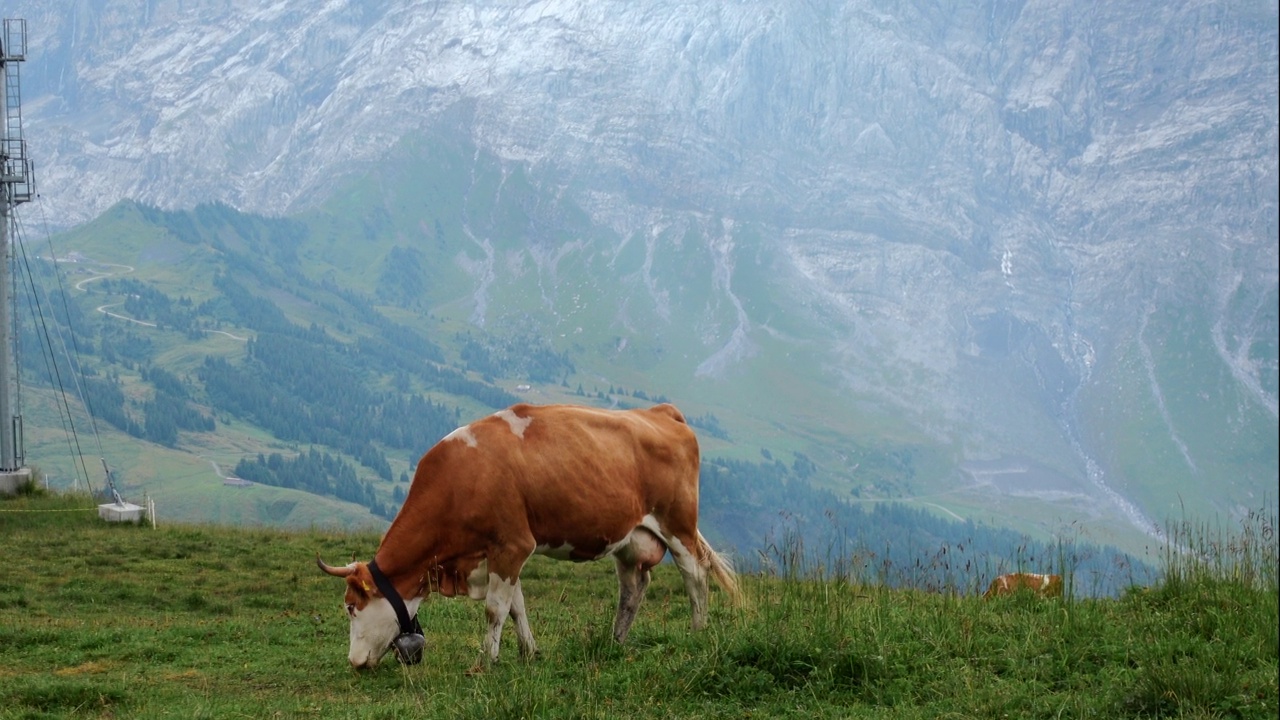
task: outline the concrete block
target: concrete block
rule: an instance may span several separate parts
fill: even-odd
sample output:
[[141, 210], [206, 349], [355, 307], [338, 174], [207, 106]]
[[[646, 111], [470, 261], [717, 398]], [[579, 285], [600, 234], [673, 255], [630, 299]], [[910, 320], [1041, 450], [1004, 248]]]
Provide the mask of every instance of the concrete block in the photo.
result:
[[109, 522], [139, 522], [142, 518], [144, 510], [141, 506], [126, 502], [118, 503], [112, 503], [102, 504], [98, 506], [99, 517]]

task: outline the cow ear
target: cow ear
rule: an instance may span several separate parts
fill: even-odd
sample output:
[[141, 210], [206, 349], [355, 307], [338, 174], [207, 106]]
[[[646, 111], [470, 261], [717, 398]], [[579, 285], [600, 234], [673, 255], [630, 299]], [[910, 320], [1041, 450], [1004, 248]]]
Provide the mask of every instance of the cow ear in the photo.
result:
[[356, 573], [347, 578], [348, 589], [358, 598], [366, 602], [372, 596], [372, 587], [370, 582], [366, 579], [361, 578]]

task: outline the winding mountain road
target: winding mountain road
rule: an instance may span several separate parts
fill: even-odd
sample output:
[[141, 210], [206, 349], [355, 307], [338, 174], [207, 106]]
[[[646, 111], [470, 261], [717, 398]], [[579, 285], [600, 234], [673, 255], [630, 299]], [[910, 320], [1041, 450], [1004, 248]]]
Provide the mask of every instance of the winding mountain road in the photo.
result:
[[[123, 268], [121, 273], [100, 271], [89, 267], [84, 268], [87, 272], [96, 273], [93, 277], [83, 279], [75, 283], [74, 288], [79, 291], [89, 293], [84, 286], [91, 282], [119, 275], [133, 272], [136, 268], [127, 265], [93, 261], [95, 265], [104, 267]], [[158, 327], [156, 323], [141, 320], [110, 311], [110, 308], [120, 306], [124, 302], [116, 302], [97, 306], [96, 311], [105, 315], [142, 326], [154, 328]], [[223, 335], [229, 338], [242, 342], [247, 342], [248, 338], [236, 335], [227, 331], [204, 328], [200, 328], [205, 332]]]

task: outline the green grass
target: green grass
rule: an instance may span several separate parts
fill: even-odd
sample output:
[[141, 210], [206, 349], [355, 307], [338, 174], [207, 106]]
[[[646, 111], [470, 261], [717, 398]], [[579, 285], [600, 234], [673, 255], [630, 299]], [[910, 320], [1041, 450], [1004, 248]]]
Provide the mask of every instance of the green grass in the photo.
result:
[[505, 635], [502, 662], [478, 677], [464, 675], [478, 656], [484, 607], [472, 601], [434, 599], [421, 610], [429, 651], [423, 663], [406, 669], [390, 661], [372, 672], [354, 672], [346, 666], [347, 626], [341, 607], [341, 584], [313, 567], [317, 551], [332, 562], [371, 556], [377, 535], [162, 524], [158, 527], [101, 523], [86, 496], [33, 494], [0, 501], [0, 542], [7, 570], [0, 594], [0, 717], [365, 718], [440, 717], [473, 718], [757, 717], [1020, 718], [1104, 717], [1275, 718], [1277, 710], [1277, 593], [1274, 518], [1257, 518], [1232, 537], [1189, 530], [1177, 538], [1196, 552], [1172, 554], [1166, 582], [1113, 599], [1044, 601], [1026, 595], [986, 602], [975, 597], [891, 590], [842, 578], [804, 579], [784, 568], [780, 577], [743, 577], [748, 603], [738, 610], [714, 592], [711, 627], [697, 634], [688, 629], [689, 609], [673, 566], [660, 566], [627, 645], [616, 645], [610, 635], [615, 589], [611, 563], [569, 564], [534, 558], [523, 582], [541, 658], [519, 661], [512, 631]]

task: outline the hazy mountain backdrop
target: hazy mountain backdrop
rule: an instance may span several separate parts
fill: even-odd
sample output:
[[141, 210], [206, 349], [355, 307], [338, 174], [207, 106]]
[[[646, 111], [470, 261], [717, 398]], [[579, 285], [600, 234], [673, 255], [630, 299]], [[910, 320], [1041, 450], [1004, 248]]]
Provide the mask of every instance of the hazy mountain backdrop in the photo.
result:
[[[124, 420], [159, 411], [154, 366], [177, 379], [215, 430], [183, 426], [171, 442], [112, 442], [123, 477], [168, 499], [172, 513], [224, 518], [229, 468], [274, 446], [286, 455], [316, 444], [355, 459], [362, 450], [271, 425], [266, 413], [215, 389], [247, 386], [238, 372], [272, 357], [261, 333], [278, 331], [321, 352], [364, 352], [351, 372], [379, 373], [384, 402], [416, 393], [449, 409], [440, 423], [463, 422], [509, 399], [611, 402], [669, 399], [700, 420], [707, 457], [781, 468], [862, 507], [896, 499], [945, 517], [1139, 547], [1167, 517], [1225, 518], [1276, 503], [1278, 471], [1277, 12], [1274, 2], [904, 2], [407, 2], [403, 1], [81, 0], [72, 3], [8, 2], [5, 16], [26, 18], [30, 42], [21, 73], [25, 128], [41, 198], [22, 209], [30, 252], [82, 261], [64, 264], [101, 374], [117, 383]], [[52, 412], [31, 411], [28, 461], [57, 468], [66, 446]], [[480, 385], [454, 386], [359, 344], [378, 340]], [[369, 445], [387, 453], [393, 480], [364, 499], [382, 497], [433, 437], [402, 450], [378, 436]], [[279, 491], [277, 514], [286, 519], [295, 491]], [[244, 304], [256, 297], [282, 314]]]

